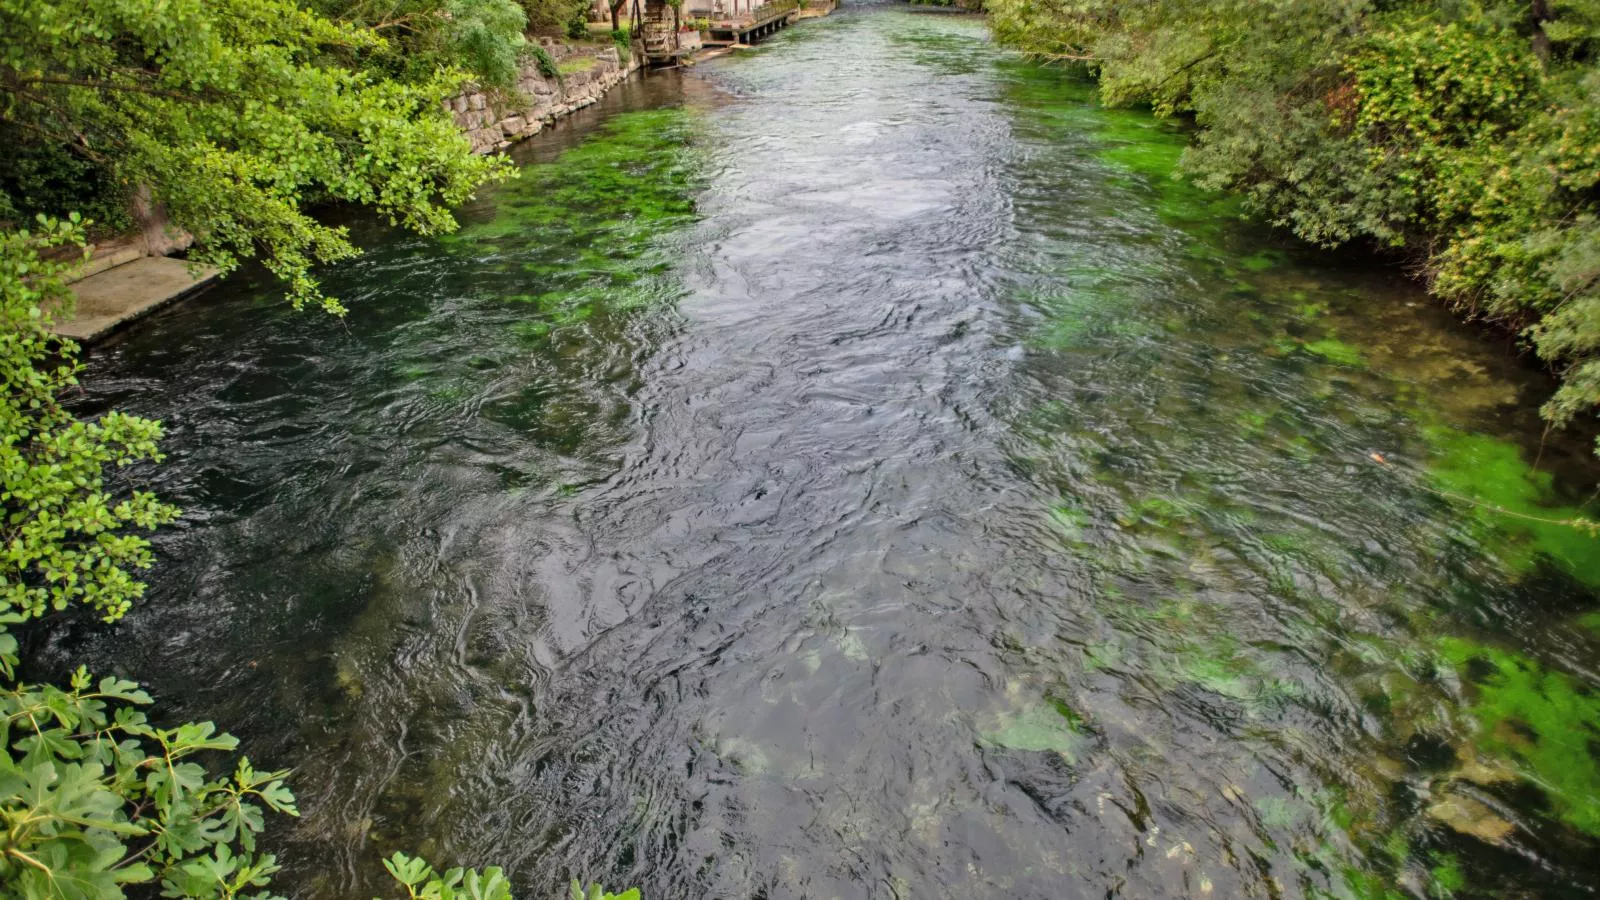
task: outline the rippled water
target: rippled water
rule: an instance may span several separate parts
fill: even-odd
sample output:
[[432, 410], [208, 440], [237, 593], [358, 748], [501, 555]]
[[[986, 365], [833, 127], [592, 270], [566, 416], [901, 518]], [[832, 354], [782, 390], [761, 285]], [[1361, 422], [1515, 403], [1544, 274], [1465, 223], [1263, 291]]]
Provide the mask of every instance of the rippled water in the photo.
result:
[[868, 5], [790, 30], [755, 52], [634, 84], [518, 152], [525, 175], [464, 212], [461, 233], [434, 241], [356, 223], [373, 252], [327, 278], [353, 311], [346, 324], [285, 310], [275, 289], [241, 278], [137, 328], [94, 358], [85, 408], [120, 406], [167, 419], [169, 461], [149, 478], [188, 514], [160, 543], [150, 599], [116, 629], [79, 625], [50, 649], [150, 682], [172, 716], [207, 717], [242, 735], [260, 763], [294, 766], [305, 818], [277, 826], [296, 895], [366, 898], [383, 889], [379, 855], [408, 847], [441, 864], [504, 864], [527, 897], [551, 896], [573, 876], [666, 898], [1254, 896], [1590, 896], [1598, 889], [1600, 542], [1537, 519], [1568, 517], [1598, 476], [1583, 442], [1540, 438], [1534, 407], [1549, 388], [1496, 340], [1454, 324], [1397, 274], [1365, 261], [1305, 252], [1235, 218], [1231, 203], [1167, 178], [1185, 136], [1141, 112], [1098, 109], [1089, 87], [997, 51], [978, 20]]

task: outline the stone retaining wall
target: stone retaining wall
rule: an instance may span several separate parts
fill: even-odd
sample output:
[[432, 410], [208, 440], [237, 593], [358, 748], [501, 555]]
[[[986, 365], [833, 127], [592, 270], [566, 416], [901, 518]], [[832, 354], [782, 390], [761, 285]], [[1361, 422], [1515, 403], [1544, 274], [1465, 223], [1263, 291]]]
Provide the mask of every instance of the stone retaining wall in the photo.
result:
[[521, 72], [516, 85], [517, 96], [498, 99], [484, 92], [470, 91], [445, 101], [446, 110], [451, 112], [457, 125], [466, 133], [475, 153], [488, 153], [537, 133], [554, 120], [594, 103], [608, 90], [641, 66], [642, 54], [637, 47], [626, 64], [622, 63], [617, 47], [574, 46], [542, 37], [539, 42], [563, 71], [559, 78], [550, 78], [541, 73], [536, 62], [530, 62]]

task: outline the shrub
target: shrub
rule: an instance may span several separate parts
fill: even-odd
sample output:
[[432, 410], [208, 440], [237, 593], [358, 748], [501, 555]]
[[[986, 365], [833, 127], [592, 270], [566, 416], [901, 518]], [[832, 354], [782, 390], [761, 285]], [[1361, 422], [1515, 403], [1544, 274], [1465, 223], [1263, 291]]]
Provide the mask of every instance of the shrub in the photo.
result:
[[546, 49], [541, 46], [536, 46], [532, 49], [531, 54], [541, 75], [547, 78], [559, 80], [561, 75], [558, 65]]
[[576, 39], [587, 37], [587, 14], [589, 7], [587, 0], [520, 0], [521, 7], [526, 12], [528, 33], [553, 35], [563, 34]]
[[1561, 387], [1542, 410], [1558, 426], [1600, 407], [1600, 130], [1600, 5], [1589, 0], [1531, 4], [1510, 0], [1441, 4], [1412, 0], [1378, 3], [1314, 0], [1264, 4], [1217, 0], [1182, 4], [997, 0], [990, 5], [994, 30], [1002, 40], [1047, 59], [1073, 62], [1097, 76], [1107, 102], [1151, 104], [1160, 113], [1191, 112], [1201, 128], [1181, 168], [1206, 186], [1239, 191], [1259, 215], [1319, 245], [1369, 239], [1414, 260], [1433, 292], [1466, 315], [1488, 318], [1518, 329], [1542, 359], [1565, 374]]

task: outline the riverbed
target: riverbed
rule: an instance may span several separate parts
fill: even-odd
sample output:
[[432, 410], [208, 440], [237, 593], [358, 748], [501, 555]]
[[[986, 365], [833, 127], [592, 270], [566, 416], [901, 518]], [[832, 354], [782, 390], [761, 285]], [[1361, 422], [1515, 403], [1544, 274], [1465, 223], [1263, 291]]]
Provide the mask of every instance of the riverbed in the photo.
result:
[[122, 408], [167, 421], [166, 462], [137, 478], [186, 510], [160, 537], [149, 595], [120, 625], [64, 628], [47, 650], [146, 682], [169, 718], [207, 718], [240, 735], [257, 766], [292, 766], [304, 816], [271, 825], [291, 897], [367, 898], [387, 891], [378, 858], [404, 848], [441, 865], [504, 865], [524, 898], [556, 896], [573, 877], [668, 898], [1592, 896], [1600, 887], [1600, 541], [1572, 526], [1600, 478], [1587, 437], [1543, 435], [1536, 408], [1553, 387], [1500, 336], [1455, 322], [1399, 270], [1362, 254], [1317, 252], [1242, 218], [1237, 203], [1171, 177], [1187, 136], [1182, 125], [1095, 104], [1093, 86], [997, 49], [978, 18], [862, 4], [782, 33], [756, 50], [631, 83], [514, 151], [523, 175], [463, 209], [459, 233], [428, 239], [352, 221], [368, 255], [326, 273], [326, 287], [352, 309], [345, 321], [289, 310], [270, 280], [245, 273], [94, 352], [83, 409]]

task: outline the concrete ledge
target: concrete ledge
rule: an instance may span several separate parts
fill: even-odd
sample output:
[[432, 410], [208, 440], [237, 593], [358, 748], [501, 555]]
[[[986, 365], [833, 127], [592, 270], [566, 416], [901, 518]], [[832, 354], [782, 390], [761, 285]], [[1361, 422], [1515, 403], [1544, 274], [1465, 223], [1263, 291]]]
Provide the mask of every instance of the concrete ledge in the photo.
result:
[[51, 329], [56, 335], [87, 343], [100, 339], [125, 324], [179, 298], [203, 288], [217, 277], [216, 269], [204, 265], [192, 274], [186, 261], [165, 257], [144, 257], [94, 274], [71, 285], [76, 301], [72, 316], [55, 323]]
[[93, 276], [107, 270], [135, 261], [147, 255], [143, 246], [119, 245], [103, 252], [98, 247], [89, 260], [85, 262], [78, 268], [67, 274], [63, 280], [70, 284]]

